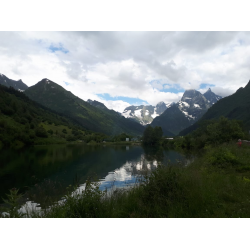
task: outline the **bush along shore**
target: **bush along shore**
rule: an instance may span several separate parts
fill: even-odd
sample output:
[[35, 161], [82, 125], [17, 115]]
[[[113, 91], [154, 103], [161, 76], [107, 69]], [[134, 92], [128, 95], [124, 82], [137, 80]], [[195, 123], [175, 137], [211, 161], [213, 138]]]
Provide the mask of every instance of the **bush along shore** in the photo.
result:
[[[123, 217], [130, 218], [146, 218], [179, 217], [184, 218], [245, 217], [250, 217], [250, 147], [247, 143], [237, 144], [239, 134], [244, 140], [247, 135], [237, 122], [222, 118], [218, 121], [216, 121], [209, 127], [202, 127], [202, 135], [196, 131], [197, 135], [189, 135], [188, 139], [185, 137], [174, 140], [170, 142], [178, 148], [196, 147], [199, 139], [200, 145], [206, 141], [202, 147], [203, 153], [198, 156], [187, 166], [181, 163], [174, 165], [160, 166], [149, 175], [145, 175], [141, 182], [129, 189], [120, 189], [116, 190], [110, 194], [100, 191], [98, 187], [98, 182], [87, 181], [85, 191], [72, 196], [72, 189], [66, 195], [64, 203], [60, 205], [53, 205], [48, 209], [44, 209], [42, 213], [30, 212], [27, 217], [72, 218], [83, 218], [87, 217], [92, 218], [119, 218]], [[18, 208], [16, 200], [20, 198], [15, 190], [8, 196], [9, 204], [9, 213], [5, 217], [24, 217], [28, 215], [18, 213]], [[223, 138], [223, 142], [219, 139], [225, 127], [228, 129], [229, 133]], [[230, 133], [230, 126], [235, 128]], [[213, 131], [216, 127], [216, 133]], [[202, 141], [204, 137], [206, 140]]]

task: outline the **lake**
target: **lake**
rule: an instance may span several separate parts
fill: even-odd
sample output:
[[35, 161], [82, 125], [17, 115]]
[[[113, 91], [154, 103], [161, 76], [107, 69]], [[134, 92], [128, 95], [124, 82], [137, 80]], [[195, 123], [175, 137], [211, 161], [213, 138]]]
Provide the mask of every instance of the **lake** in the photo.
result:
[[5, 197], [11, 188], [18, 188], [24, 195], [22, 202], [30, 201], [41, 204], [42, 207], [50, 205], [52, 201], [60, 200], [63, 195], [67, 192], [67, 187], [75, 185], [82, 186], [86, 181], [90, 177], [100, 182], [100, 189], [103, 190], [113, 187], [119, 188], [133, 185], [142, 172], [151, 171], [157, 167], [159, 163], [166, 165], [170, 162], [173, 163], [177, 161], [184, 161], [186, 157], [175, 151], [169, 150], [165, 150], [158, 148], [144, 148], [140, 146], [109, 146], [103, 145], [93, 146], [78, 144], [66, 144], [62, 145], [37, 146], [16, 150], [4, 150], [0, 151], [0, 198]]

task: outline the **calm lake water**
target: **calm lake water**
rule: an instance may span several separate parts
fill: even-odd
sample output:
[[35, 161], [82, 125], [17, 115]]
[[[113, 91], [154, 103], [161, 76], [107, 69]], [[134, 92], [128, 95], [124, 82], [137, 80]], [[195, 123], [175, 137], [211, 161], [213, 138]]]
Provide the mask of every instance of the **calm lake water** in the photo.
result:
[[[185, 157], [177, 152], [154, 148], [149, 149], [138, 146], [91, 146], [76, 144], [69, 144], [67, 145], [36, 146], [17, 150], [6, 150], [0, 151], [0, 198], [5, 197], [11, 188], [18, 188], [24, 195], [23, 202], [30, 201], [38, 203], [43, 207], [49, 205], [48, 201], [55, 200], [59, 200], [66, 192], [66, 188], [70, 185], [83, 185], [88, 177], [93, 177], [100, 181], [100, 189], [103, 190], [113, 187], [122, 187], [132, 185], [136, 182], [137, 177], [144, 171], [152, 171], [160, 163], [165, 165], [169, 162], [184, 161]], [[0, 203], [3, 203], [1, 198]]]

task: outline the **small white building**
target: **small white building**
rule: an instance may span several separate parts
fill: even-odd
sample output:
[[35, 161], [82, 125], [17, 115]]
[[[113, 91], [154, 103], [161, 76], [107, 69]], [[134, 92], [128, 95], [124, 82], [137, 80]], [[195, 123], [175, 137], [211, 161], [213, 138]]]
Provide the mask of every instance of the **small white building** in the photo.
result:
[[126, 138], [126, 141], [129, 141], [129, 138]]

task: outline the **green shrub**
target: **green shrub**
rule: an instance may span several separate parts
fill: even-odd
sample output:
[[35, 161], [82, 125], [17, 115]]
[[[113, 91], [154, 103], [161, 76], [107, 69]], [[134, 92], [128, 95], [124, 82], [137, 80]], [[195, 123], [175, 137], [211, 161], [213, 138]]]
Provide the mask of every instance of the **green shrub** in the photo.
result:
[[51, 129], [50, 128], [47, 132], [51, 135], [53, 135], [53, 130]]
[[36, 136], [44, 138], [47, 138], [48, 136], [47, 132], [46, 131], [43, 127], [39, 126], [40, 127], [37, 127], [35, 131], [36, 135]]
[[224, 165], [229, 163], [230, 164], [235, 165], [239, 164], [239, 162], [235, 155], [232, 153], [226, 148], [220, 148], [219, 150], [213, 151], [211, 156], [209, 156], [208, 161], [213, 165]]
[[71, 135], [67, 135], [66, 140], [69, 141], [75, 141], [75, 137]]

